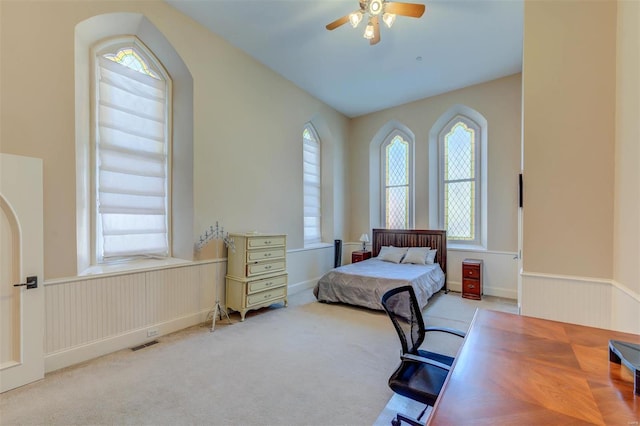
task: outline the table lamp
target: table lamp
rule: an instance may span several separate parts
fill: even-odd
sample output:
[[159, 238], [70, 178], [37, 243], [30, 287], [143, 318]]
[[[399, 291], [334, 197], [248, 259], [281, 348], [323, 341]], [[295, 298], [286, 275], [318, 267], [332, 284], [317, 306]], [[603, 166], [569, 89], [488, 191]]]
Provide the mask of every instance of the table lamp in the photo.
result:
[[362, 250], [365, 251], [366, 249], [366, 243], [370, 242], [369, 241], [369, 238], [367, 233], [363, 233], [360, 237], [359, 239], [362, 243]]

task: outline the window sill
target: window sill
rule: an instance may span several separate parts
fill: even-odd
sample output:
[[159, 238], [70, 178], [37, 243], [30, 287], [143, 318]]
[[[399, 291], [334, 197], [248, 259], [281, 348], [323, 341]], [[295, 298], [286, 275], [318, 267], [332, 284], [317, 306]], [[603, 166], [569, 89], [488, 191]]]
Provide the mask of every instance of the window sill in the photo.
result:
[[192, 262], [187, 260], [176, 258], [166, 258], [164, 259], [142, 259], [119, 263], [93, 265], [81, 272], [78, 276], [105, 275], [136, 271], [153, 270], [187, 264]]
[[333, 244], [321, 242], [322, 243], [317, 243], [310, 245], [305, 246], [302, 248], [287, 250], [288, 253], [307, 251], [321, 249], [329, 248], [333, 248], [334, 246]]
[[467, 245], [463, 244], [447, 243], [447, 249], [450, 250], [460, 251], [479, 252], [487, 252], [487, 249], [485, 247], [477, 245]]

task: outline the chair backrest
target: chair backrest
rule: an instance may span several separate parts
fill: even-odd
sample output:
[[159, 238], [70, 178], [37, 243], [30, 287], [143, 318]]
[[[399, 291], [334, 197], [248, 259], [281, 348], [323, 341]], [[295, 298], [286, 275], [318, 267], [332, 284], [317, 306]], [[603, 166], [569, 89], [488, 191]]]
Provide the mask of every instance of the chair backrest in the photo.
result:
[[403, 354], [409, 353], [416, 354], [418, 349], [424, 341], [425, 335], [425, 331], [424, 322], [414, 290], [411, 286], [403, 286], [387, 291], [382, 297], [381, 302], [384, 308], [392, 322], [397, 332], [401, 342]]

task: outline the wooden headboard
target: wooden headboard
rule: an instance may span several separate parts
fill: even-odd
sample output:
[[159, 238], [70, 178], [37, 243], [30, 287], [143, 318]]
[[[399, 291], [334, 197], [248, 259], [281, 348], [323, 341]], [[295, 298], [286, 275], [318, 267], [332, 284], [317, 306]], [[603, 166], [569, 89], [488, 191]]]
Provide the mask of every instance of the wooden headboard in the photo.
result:
[[436, 260], [440, 265], [446, 276], [447, 239], [445, 230], [426, 230], [404, 229], [373, 229], [372, 250], [372, 256], [377, 256], [382, 246], [407, 247], [430, 247], [433, 249], [437, 249]]

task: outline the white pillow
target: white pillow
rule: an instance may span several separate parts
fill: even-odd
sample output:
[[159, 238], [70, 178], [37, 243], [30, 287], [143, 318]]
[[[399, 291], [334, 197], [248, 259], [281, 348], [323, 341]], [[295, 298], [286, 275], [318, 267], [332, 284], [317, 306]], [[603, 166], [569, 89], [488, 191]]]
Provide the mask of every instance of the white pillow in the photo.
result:
[[410, 247], [407, 252], [401, 263], [406, 264], [412, 264], [425, 265], [426, 263], [428, 252], [429, 254], [430, 247]]
[[435, 260], [436, 252], [437, 254], [437, 249], [432, 249], [434, 250], [429, 250], [429, 251], [428, 255], [427, 253], [426, 264], [434, 264]]
[[380, 251], [378, 255], [378, 259], [394, 263], [400, 263], [407, 251], [407, 248], [401, 248], [390, 246], [383, 246]]

